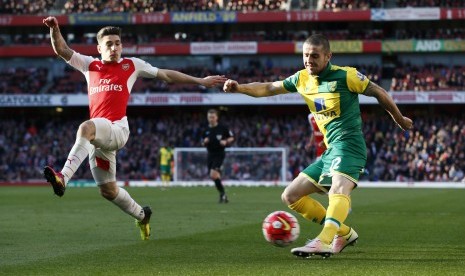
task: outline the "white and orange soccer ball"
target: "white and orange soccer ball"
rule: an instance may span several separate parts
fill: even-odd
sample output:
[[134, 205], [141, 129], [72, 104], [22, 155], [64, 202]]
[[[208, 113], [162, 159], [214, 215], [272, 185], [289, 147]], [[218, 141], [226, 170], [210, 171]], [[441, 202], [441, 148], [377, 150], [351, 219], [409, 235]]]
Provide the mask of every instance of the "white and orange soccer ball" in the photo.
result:
[[275, 211], [268, 215], [263, 222], [262, 228], [265, 239], [272, 244], [279, 247], [283, 247], [287, 246], [293, 242], [297, 239], [300, 233], [300, 227], [298, 221], [295, 216], [287, 212], [283, 211]]

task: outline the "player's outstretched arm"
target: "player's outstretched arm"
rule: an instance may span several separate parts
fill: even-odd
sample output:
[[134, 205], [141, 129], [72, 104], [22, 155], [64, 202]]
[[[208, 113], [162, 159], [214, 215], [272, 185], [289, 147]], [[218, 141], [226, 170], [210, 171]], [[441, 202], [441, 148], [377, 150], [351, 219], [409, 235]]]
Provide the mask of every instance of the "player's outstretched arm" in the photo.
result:
[[282, 81], [268, 82], [263, 83], [257, 82], [245, 84], [240, 84], [234, 80], [228, 79], [225, 83], [223, 87], [224, 92], [236, 93], [240, 93], [248, 95], [254, 97], [264, 97], [287, 93], [289, 92], [283, 87]]
[[157, 78], [170, 83], [176, 83], [197, 84], [202, 85], [208, 88], [216, 86], [223, 84], [226, 80], [225, 76], [218, 75], [201, 78], [194, 77], [174, 70], [159, 69], [157, 74]]
[[387, 92], [383, 88], [372, 82], [370, 82], [364, 92], [364, 95], [368, 96], [375, 97], [379, 103], [391, 116], [401, 129], [405, 130], [413, 128], [413, 123], [411, 119], [402, 115], [402, 114], [395, 103]]
[[53, 48], [56, 54], [65, 60], [68, 61], [70, 60], [74, 52], [73, 50], [69, 48], [61, 33], [59, 28], [58, 21], [55, 17], [48, 17], [43, 20], [43, 22], [46, 26], [50, 28], [50, 34], [52, 45]]

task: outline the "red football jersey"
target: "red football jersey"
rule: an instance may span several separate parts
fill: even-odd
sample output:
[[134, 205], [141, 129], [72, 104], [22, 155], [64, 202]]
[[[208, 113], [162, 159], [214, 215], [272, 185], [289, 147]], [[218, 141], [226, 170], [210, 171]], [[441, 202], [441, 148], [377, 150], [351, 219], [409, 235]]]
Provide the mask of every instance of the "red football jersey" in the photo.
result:
[[111, 121], [119, 120], [126, 116], [126, 111], [131, 90], [138, 76], [155, 78], [157, 76], [158, 68], [152, 66], [143, 60], [136, 58], [122, 58], [116, 63], [104, 63], [100, 60], [92, 57], [79, 54], [75, 52], [72, 57], [68, 62], [72, 66], [83, 73], [85, 75], [88, 86], [89, 107], [90, 111], [90, 118], [105, 118]]
[[324, 140], [324, 136], [322, 132], [320, 131], [313, 114], [310, 113], [308, 116], [308, 119], [314, 139], [313, 141], [316, 148], [316, 156], [318, 157], [322, 155], [326, 148], [323, 141]]

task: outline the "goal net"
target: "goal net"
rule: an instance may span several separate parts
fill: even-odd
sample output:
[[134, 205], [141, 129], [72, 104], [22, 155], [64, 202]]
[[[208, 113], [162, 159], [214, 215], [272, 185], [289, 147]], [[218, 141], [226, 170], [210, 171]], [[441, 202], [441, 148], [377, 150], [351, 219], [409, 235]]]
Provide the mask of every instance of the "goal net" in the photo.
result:
[[[275, 185], [283, 185], [286, 183], [287, 161], [287, 152], [286, 148], [276, 148], [272, 147], [256, 148], [232, 148], [226, 148], [226, 155], [222, 169], [222, 180], [228, 185], [243, 185], [247, 186], [264, 185], [268, 186]], [[181, 185], [213, 185], [208, 173], [207, 160], [207, 152], [205, 148], [174, 148], [174, 164], [173, 181]]]

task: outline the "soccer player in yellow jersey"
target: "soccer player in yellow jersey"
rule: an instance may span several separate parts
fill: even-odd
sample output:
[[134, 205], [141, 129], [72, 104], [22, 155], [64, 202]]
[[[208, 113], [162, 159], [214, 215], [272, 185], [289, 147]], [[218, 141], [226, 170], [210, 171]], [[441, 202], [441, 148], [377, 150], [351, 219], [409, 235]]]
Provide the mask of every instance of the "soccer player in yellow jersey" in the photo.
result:
[[[358, 95], [362, 94], [376, 98], [380, 105], [387, 111], [402, 130], [412, 129], [413, 124], [412, 120], [402, 115], [395, 103], [383, 88], [372, 82], [354, 68], [333, 65], [330, 61], [332, 55], [329, 42], [323, 35], [316, 34], [309, 37], [303, 44], [303, 57], [304, 69], [299, 71], [282, 81], [241, 84], [233, 80], [227, 80], [224, 85], [224, 92], [242, 93], [254, 97], [264, 97], [287, 93], [298, 92], [303, 97], [323, 134], [327, 149], [320, 158], [302, 171], [286, 188], [282, 194], [282, 199], [284, 203], [307, 219], [323, 225], [323, 229], [317, 237], [311, 240], [306, 245], [290, 250], [294, 255], [305, 257], [316, 255], [328, 256], [334, 253], [339, 253], [347, 246], [357, 242], [358, 236], [354, 229], [344, 224], [349, 212], [351, 204], [350, 193], [356, 187], [360, 174], [366, 164], [366, 147], [362, 131]], [[322, 192], [328, 194], [329, 204], [327, 209], [308, 195]]]
[[167, 146], [162, 146], [159, 151], [160, 161], [160, 169], [161, 173], [162, 187], [168, 187], [171, 180], [171, 163], [173, 156], [173, 152], [171, 147]]

